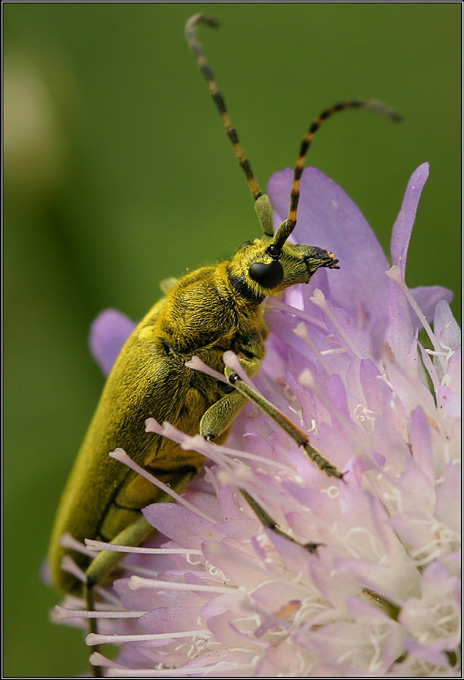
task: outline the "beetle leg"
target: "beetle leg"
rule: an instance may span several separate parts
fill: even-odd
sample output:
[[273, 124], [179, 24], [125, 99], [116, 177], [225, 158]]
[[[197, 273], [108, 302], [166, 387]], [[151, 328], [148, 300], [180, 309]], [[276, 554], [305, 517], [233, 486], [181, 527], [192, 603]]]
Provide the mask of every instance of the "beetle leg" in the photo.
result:
[[[105, 578], [120, 561], [124, 557], [123, 553], [112, 551], [101, 551], [92, 561], [86, 571], [86, 585], [87, 589], [91, 589], [94, 585], [101, 584]], [[115, 544], [127, 546], [135, 546], [139, 545], [145, 540], [155, 531], [142, 514], [131, 524], [125, 528], [111, 540], [110, 544]]]
[[310, 444], [307, 434], [295, 424], [283, 413], [270, 402], [244, 382], [232, 369], [226, 367], [225, 374], [228, 380], [236, 389], [242, 395], [254, 403], [265, 413], [275, 421], [280, 427], [286, 431], [299, 446], [302, 446], [309, 458], [324, 472], [330, 477], [343, 478], [343, 474], [329, 461], [321, 455], [319, 451]]
[[255, 514], [262, 524], [273, 531], [277, 534], [308, 550], [310, 553], [314, 553], [321, 543], [309, 542], [304, 544], [298, 541], [282, 530], [272, 518], [253, 497], [243, 489], [239, 489], [239, 490]]
[[242, 396], [239, 392], [235, 391], [224, 396], [207, 409], [201, 419], [199, 428], [200, 434], [209, 441], [215, 441], [231, 425], [246, 402], [246, 398]]
[[[216, 439], [225, 432], [235, 419], [246, 402], [246, 398], [236, 390], [221, 398], [206, 410], [200, 422], [199, 430], [201, 435], [210, 441], [218, 440]], [[239, 359], [240, 363], [247, 374], [251, 377], [258, 373], [261, 365], [261, 356], [247, 356]]]

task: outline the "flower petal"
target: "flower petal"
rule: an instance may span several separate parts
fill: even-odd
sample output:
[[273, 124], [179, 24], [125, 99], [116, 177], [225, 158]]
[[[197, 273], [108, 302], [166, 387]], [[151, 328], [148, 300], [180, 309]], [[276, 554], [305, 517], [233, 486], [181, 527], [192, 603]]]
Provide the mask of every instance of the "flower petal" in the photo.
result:
[[100, 313], [92, 323], [89, 336], [89, 344], [92, 355], [103, 372], [105, 376], [109, 375], [114, 364], [125, 342], [136, 326], [125, 314], [113, 309], [106, 309]]
[[407, 186], [400, 211], [394, 225], [391, 240], [391, 251], [392, 263], [399, 266], [403, 275], [405, 274], [407, 251], [421, 193], [429, 174], [429, 163], [423, 163], [413, 172]]
[[[384, 299], [387, 288], [387, 280], [384, 273], [388, 266], [387, 260], [375, 235], [359, 209], [338, 185], [315, 168], [309, 168], [303, 171], [301, 182], [301, 194], [298, 221], [295, 235], [299, 242], [318, 246], [334, 252], [340, 261], [341, 272], [330, 272], [329, 285], [331, 298], [334, 303], [349, 310], [353, 310], [362, 305], [373, 319], [379, 315], [379, 302]], [[287, 217], [293, 174], [293, 170], [287, 169], [273, 175], [268, 184], [268, 190], [278, 220], [282, 221]], [[318, 281], [317, 272], [313, 281]]]

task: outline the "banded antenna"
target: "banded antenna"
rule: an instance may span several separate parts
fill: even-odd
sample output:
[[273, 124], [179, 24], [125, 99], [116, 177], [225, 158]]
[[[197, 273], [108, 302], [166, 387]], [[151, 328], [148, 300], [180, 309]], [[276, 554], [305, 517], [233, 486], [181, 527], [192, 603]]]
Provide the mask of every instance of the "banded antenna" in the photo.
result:
[[388, 107], [381, 102], [374, 100], [349, 100], [337, 104], [323, 111], [311, 124], [306, 134], [301, 143], [300, 150], [294, 171], [293, 183], [290, 196], [290, 207], [288, 217], [277, 230], [272, 244], [280, 250], [285, 242], [292, 232], [295, 227], [297, 220], [297, 212], [300, 194], [300, 183], [306, 157], [313, 138], [316, 133], [323, 123], [334, 114], [347, 109], [356, 108], [370, 110], [385, 116], [395, 122], [401, 122], [404, 118], [396, 111]]
[[185, 27], [185, 33], [188, 44], [207, 83], [212, 98], [221, 116], [228, 137], [233, 145], [234, 151], [239, 163], [245, 174], [249, 188], [255, 201], [263, 195], [253, 173], [250, 162], [246, 157], [235, 127], [232, 125], [225, 101], [217, 86], [213, 72], [206, 58], [203, 47], [196, 35], [196, 27], [200, 22], [216, 29], [221, 23], [215, 18], [199, 13], [194, 15], [187, 20]]
[[227, 135], [233, 146], [235, 154], [245, 174], [249, 188], [255, 201], [255, 206], [266, 236], [274, 237], [269, 249], [269, 254], [274, 259], [278, 259], [283, 245], [295, 228], [297, 221], [297, 213], [300, 194], [300, 183], [306, 157], [314, 136], [324, 121], [336, 113], [348, 109], [356, 108], [370, 110], [385, 116], [395, 122], [402, 122], [402, 117], [399, 113], [376, 100], [350, 100], [339, 103], [323, 111], [311, 124], [301, 143], [300, 150], [294, 171], [294, 175], [290, 198], [290, 207], [288, 217], [273, 235], [271, 207], [268, 197], [262, 193], [252, 170], [250, 162], [246, 157], [235, 128], [232, 124], [224, 99], [217, 86], [213, 72], [206, 58], [203, 47], [196, 35], [196, 27], [200, 22], [216, 29], [221, 23], [215, 18], [199, 13], [194, 15], [186, 22], [185, 33], [188, 44], [208, 85], [213, 100], [221, 116]]

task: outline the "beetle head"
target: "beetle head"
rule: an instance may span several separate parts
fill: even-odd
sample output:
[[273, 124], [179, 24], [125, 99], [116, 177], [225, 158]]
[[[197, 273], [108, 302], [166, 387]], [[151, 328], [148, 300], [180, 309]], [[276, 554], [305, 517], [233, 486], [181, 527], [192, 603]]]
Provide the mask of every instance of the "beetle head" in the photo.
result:
[[288, 243], [287, 239], [291, 232], [293, 227], [289, 227], [288, 220], [282, 223], [274, 236], [272, 228], [272, 214], [269, 198], [264, 194], [255, 203], [264, 233], [264, 237], [243, 243], [229, 265], [230, 275], [241, 281], [258, 297], [275, 294], [290, 286], [300, 283], [308, 283], [315, 271], [322, 267], [337, 268], [338, 261], [332, 252], [313, 246]]

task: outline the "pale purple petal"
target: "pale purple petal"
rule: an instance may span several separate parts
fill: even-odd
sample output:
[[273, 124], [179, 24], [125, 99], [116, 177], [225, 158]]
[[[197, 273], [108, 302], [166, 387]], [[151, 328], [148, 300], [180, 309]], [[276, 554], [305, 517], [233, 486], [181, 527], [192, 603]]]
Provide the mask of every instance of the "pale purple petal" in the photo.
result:
[[125, 314], [113, 309], [106, 309], [100, 313], [92, 323], [89, 336], [89, 344], [91, 353], [103, 372], [105, 376], [109, 374], [125, 342], [136, 326]]
[[216, 565], [233, 582], [242, 584], [248, 588], [254, 588], [261, 584], [266, 577], [266, 573], [263, 569], [263, 564], [250, 555], [243, 551], [234, 549], [223, 543], [211, 541], [207, 541], [203, 547], [203, 553], [206, 559]]
[[413, 172], [407, 186], [400, 211], [393, 228], [391, 243], [391, 250], [392, 264], [399, 266], [404, 277], [405, 274], [407, 252], [411, 235], [422, 190], [427, 180], [429, 173], [429, 163], [423, 163]]
[[[301, 183], [301, 196], [299, 206], [298, 221], [295, 231], [295, 239], [300, 243], [305, 243], [327, 249], [335, 253], [340, 262], [340, 271], [330, 271], [329, 283], [331, 299], [336, 304], [349, 310], [355, 310], [357, 305], [362, 305], [372, 318], [377, 318], [387, 289], [387, 280], [384, 274], [389, 264], [376, 237], [360, 211], [352, 201], [338, 185], [315, 168], [308, 168], [303, 173]], [[287, 218], [293, 171], [289, 169], [273, 174], [268, 184], [268, 191], [279, 222]], [[318, 285], [318, 271], [313, 279], [314, 285]]]
[[449, 305], [450, 300], [443, 299], [437, 303], [434, 312], [434, 316], [433, 320], [434, 324], [434, 331], [438, 339], [443, 346], [455, 351], [461, 344], [461, 330], [453, 315]]
[[[418, 325], [419, 321], [417, 317], [411, 309], [403, 293], [393, 280], [389, 280], [388, 305], [388, 325], [385, 334], [385, 339], [392, 351], [398, 364], [404, 366], [407, 357], [409, 353], [414, 340], [414, 326]], [[412, 324], [414, 316], [416, 323]]]
[[[430, 427], [424, 412], [419, 405], [411, 415], [411, 444], [412, 454], [416, 462], [424, 474], [428, 476], [430, 481], [433, 482], [434, 474], [434, 465], [432, 447], [432, 443]], [[433, 504], [435, 495], [433, 492], [433, 497], [425, 499], [426, 504]]]
[[380, 370], [371, 359], [366, 359], [361, 362], [360, 367], [360, 379], [365, 401], [374, 415], [381, 415], [387, 401], [390, 397], [390, 393], [386, 385], [381, 379], [381, 374]]
[[210, 522], [182, 506], [172, 503], [154, 503], [143, 509], [143, 513], [146, 519], [162, 534], [184, 547], [199, 548], [206, 532], [209, 536], [213, 536], [220, 538], [220, 534], [214, 529], [214, 525]]
[[41, 565], [40, 572], [41, 578], [44, 583], [50, 586], [52, 585], [52, 579], [50, 565], [48, 559], [44, 559]]
[[140, 623], [143, 628], [152, 633], [157, 633], [174, 632], [198, 628], [198, 619], [201, 608], [200, 606], [171, 606], [169, 607], [161, 607], [153, 609], [140, 617]]
[[[449, 304], [453, 299], [454, 295], [452, 291], [441, 286], [424, 286], [410, 289], [412, 294], [417, 302], [427, 320], [430, 322], [433, 320], [436, 306], [443, 301]], [[412, 311], [412, 320], [415, 328], [419, 327], [419, 323], [416, 315]]]

